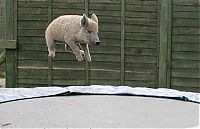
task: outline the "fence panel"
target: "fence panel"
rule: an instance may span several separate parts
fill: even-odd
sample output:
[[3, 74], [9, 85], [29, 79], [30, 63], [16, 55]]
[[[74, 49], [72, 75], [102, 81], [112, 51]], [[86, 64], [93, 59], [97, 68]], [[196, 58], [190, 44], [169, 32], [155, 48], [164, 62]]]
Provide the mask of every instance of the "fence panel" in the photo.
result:
[[200, 36], [200, 23], [199, 21], [200, 17], [199, 12], [200, 14], [200, 8], [199, 1], [197, 0], [173, 0], [172, 24], [172, 48], [171, 75], [171, 88], [182, 90], [199, 91], [200, 89]]
[[[191, 91], [199, 91], [200, 83], [200, 30], [200, 25], [199, 21], [200, 15], [200, 4], [199, 0], [171, 0], [167, 1], [163, 0], [16, 0], [11, 2], [7, 2], [7, 11], [12, 13], [7, 13], [6, 17], [9, 21], [6, 27], [7, 39], [17, 39], [17, 50], [7, 50], [8, 65], [7, 71], [8, 86], [27, 87], [54, 85], [60, 86], [75, 85], [90, 85], [94, 84], [109, 85], [117, 85], [142, 86], [156, 88], [160, 87], [177, 89]], [[101, 42], [101, 46], [91, 46], [90, 50], [92, 59], [92, 63], [78, 62], [73, 54], [65, 52], [63, 43], [58, 43], [56, 46], [57, 51], [56, 56], [53, 60], [48, 59], [48, 53], [44, 37], [45, 29], [51, 21], [61, 15], [70, 14], [82, 15], [83, 13], [88, 14], [89, 18], [93, 12], [99, 17], [99, 35]], [[2, 5], [0, 0], [0, 6]]]

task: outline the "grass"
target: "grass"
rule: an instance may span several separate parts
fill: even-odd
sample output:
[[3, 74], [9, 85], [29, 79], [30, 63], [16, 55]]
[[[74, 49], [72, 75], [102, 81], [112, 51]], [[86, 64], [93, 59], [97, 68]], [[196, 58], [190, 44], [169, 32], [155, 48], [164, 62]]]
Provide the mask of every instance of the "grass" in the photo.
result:
[[6, 73], [4, 72], [0, 72], [0, 78], [5, 78], [6, 77]]

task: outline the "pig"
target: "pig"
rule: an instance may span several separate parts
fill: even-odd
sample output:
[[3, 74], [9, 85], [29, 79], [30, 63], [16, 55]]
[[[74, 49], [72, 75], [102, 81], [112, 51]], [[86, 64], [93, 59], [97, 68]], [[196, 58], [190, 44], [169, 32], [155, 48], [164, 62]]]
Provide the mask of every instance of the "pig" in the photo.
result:
[[[82, 16], [78, 15], [66, 15], [60, 16], [51, 22], [48, 26], [45, 32], [45, 36], [46, 42], [48, 48], [49, 56], [50, 58], [54, 58], [55, 56], [56, 49], [55, 48], [56, 41], [64, 42], [64, 43], [70, 47], [72, 51], [75, 55], [77, 60], [79, 61], [83, 61], [84, 59], [88, 62], [91, 62], [91, 58], [89, 50], [89, 45], [93, 44], [96, 45], [100, 45], [100, 41], [98, 35], [98, 27], [99, 29], [98, 23], [98, 19], [96, 15], [92, 14], [91, 18], [88, 18], [84, 13]], [[80, 44], [85, 47], [80, 47]], [[82, 48], [83, 50], [80, 49]]]

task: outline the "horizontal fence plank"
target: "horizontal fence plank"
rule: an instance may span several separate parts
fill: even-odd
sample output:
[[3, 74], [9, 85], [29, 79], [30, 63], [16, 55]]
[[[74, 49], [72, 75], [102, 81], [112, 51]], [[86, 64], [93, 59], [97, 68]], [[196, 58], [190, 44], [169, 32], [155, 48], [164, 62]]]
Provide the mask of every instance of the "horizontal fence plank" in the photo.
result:
[[47, 49], [47, 45], [45, 44], [30, 44], [26, 43], [28, 44], [20, 44], [18, 45], [18, 49], [19, 51], [24, 50], [36, 51], [40, 51], [47, 52], [48, 50]]
[[58, 79], [53, 79], [53, 85], [56, 86], [76, 86], [81, 85], [81, 86], [85, 85], [85, 80], [82, 80], [77, 78], [76, 80], [70, 80], [72, 79], [68, 80]]
[[125, 0], [125, 3], [131, 5], [129, 4], [140, 5], [157, 5], [157, 0]]
[[106, 11], [102, 10], [98, 10], [92, 9], [94, 10], [90, 10], [89, 14], [95, 13], [97, 16], [105, 16], [116, 17], [120, 17], [121, 13], [120, 15], [120, 11], [115, 11], [117, 10], [113, 11], [108, 10], [110, 11], [104, 10]]
[[21, 67], [17, 69], [18, 71], [18, 79], [47, 79], [47, 76], [48, 72], [47, 68], [42, 68], [34, 67], [36, 68], [31, 67], [33, 68], [27, 67], [29, 68], [25, 67]]
[[172, 77], [176, 77], [177, 79], [177, 77], [184, 78], [189, 78], [200, 79], [200, 73], [199, 75], [200, 70], [192, 69], [172, 69], [171, 71], [171, 75]]
[[172, 26], [175, 27], [180, 27], [178, 26], [185, 27], [200, 27], [199, 20], [197, 19], [187, 19], [185, 18], [177, 19], [178, 18], [172, 20]]
[[46, 44], [45, 37], [41, 36], [40, 37], [36, 36], [27, 37], [25, 36], [18, 36], [18, 44], [26, 44], [24, 43], [29, 44], [33, 44], [42, 45]]
[[125, 47], [125, 54], [128, 55], [132, 55], [141, 56], [139, 55], [144, 56], [157, 56], [156, 50], [154, 49], [145, 49], [137, 48]]
[[110, 37], [106, 38], [102, 38], [100, 37], [101, 44], [99, 45], [102, 46], [115, 47], [120, 47], [120, 42], [121, 40], [120, 39], [108, 38]]
[[94, 54], [92, 53], [99, 54], [120, 54], [120, 47], [116, 47], [102, 46], [92, 46], [90, 50], [91, 53]]
[[24, 59], [26, 60], [21, 59], [19, 60], [18, 61], [18, 66], [21, 67], [33, 66], [34, 67], [47, 67], [48, 65], [48, 61], [47, 60], [41, 61], [43, 60], [36, 60]]
[[178, 42], [191, 43], [199, 43], [199, 35], [177, 35], [173, 34], [172, 37], [172, 42]]
[[47, 52], [39, 51], [32, 51], [28, 50], [30, 51], [18, 51], [18, 60], [20, 59], [24, 59], [39, 60], [43, 60], [41, 61], [46, 60], [47, 60], [48, 56], [48, 53]]
[[200, 44], [196, 44], [182, 43], [173, 43], [172, 46], [172, 51], [184, 51], [188, 52], [186, 51], [191, 52], [200, 52], [200, 48], [199, 50], [200, 46]]
[[99, 35], [100, 39], [103, 38], [109, 38], [116, 39], [120, 39], [120, 32], [99, 32]]
[[46, 79], [38, 79], [40, 78], [36, 79], [31, 79], [33, 78], [29, 79], [18, 79], [18, 84], [28, 85], [26, 86], [31, 85], [48, 85], [48, 80]]
[[189, 87], [189, 88], [193, 87], [196, 88], [194, 87], [198, 88], [196, 87], [200, 88], [200, 79], [196, 79], [186, 78], [173, 78], [172, 77], [171, 82], [172, 87]]
[[52, 10], [52, 14], [55, 15], [82, 15], [84, 13], [84, 9], [63, 9], [57, 8], [53, 8]]
[[145, 33], [125, 33], [125, 39], [137, 40], [142, 41], [140, 40], [145, 41], [143, 40], [148, 41], [157, 41], [157, 34], [153, 34], [147, 33], [149, 34]]
[[149, 18], [156, 19], [157, 17], [157, 13], [153, 12], [135, 12], [125, 11], [125, 17], [134, 18]]
[[172, 59], [176, 59], [189, 60], [200, 60], [200, 55], [199, 57], [200, 53], [200, 52], [172, 52]]
[[186, 91], [195, 92], [199, 92], [200, 90], [200, 88], [198, 87], [187, 87], [189, 86], [185, 87], [181, 86], [183, 87], [173, 86], [171, 86], [172, 89], [175, 89], [181, 91]]
[[53, 63], [53, 68], [70, 68], [68, 69], [72, 68], [70, 69], [77, 68], [84, 68], [85, 66], [85, 62], [79, 62], [75, 60], [74, 61], [68, 60], [59, 60], [61, 61], [54, 60]]
[[136, 5], [126, 4], [125, 7], [125, 11], [140, 12], [157, 12], [157, 6], [147, 5]]
[[28, 1], [19, 2], [19, 0], [17, 4], [18, 8], [47, 8], [48, 6], [47, 1], [39, 1], [41, 2], [36, 1], [26, 2]]
[[148, 41], [142, 40], [144, 41], [140, 40], [142, 41], [137, 41], [133, 40], [125, 39], [125, 47], [129, 47], [144, 48], [156, 48], [157, 44], [156, 41]]
[[18, 20], [31, 21], [40, 21], [38, 22], [42, 21], [46, 21], [47, 23], [48, 19], [48, 15], [46, 14], [40, 14], [36, 15], [32, 14], [18, 14]]
[[52, 0], [53, 4], [54, 2], [57, 3], [78, 3], [76, 4], [80, 3], [83, 3], [85, 1], [83, 0]]
[[20, 30], [19, 28], [18, 32], [18, 36], [29, 36], [30, 37], [35, 36], [40, 37], [38, 36], [44, 37], [45, 35], [45, 30], [44, 29], [36, 30]]
[[192, 6], [194, 5], [190, 6], [186, 6], [178, 5], [174, 5], [173, 7], [173, 11], [176, 12], [198, 12], [198, 6]]
[[84, 10], [84, 3], [77, 3], [79, 4], [75, 3], [66, 3], [68, 2], [60, 3], [54, 3], [53, 1], [52, 6], [52, 8], [55, 9], [76, 9], [74, 8]]
[[91, 70], [94, 69], [99, 69], [112, 70], [110, 71], [114, 70], [118, 70], [119, 72], [120, 68], [120, 62], [107, 62], [109, 61], [105, 62], [103, 61], [101, 62], [97, 62], [93, 61], [89, 63], [89, 67]]
[[90, 0], [89, 3], [93, 3], [98, 4], [102, 3], [111, 4], [120, 4], [122, 2], [118, 0]]
[[130, 80], [125, 80], [125, 85], [127, 85], [133, 87], [145, 87], [152, 88], [156, 88], [156, 84], [157, 85], [155, 81], [144, 81]]
[[[120, 24], [121, 20], [120, 17], [104, 16], [97, 15], [98, 17], [99, 23], [105, 23], [103, 24], [108, 23], [113, 24], [117, 23], [115, 24]], [[92, 14], [92, 12], [89, 13]], [[94, 13], [95, 13], [95, 12], [94, 11]], [[101, 28], [101, 27], [100, 26], [100, 28]]]
[[125, 24], [128, 25], [142, 25], [149, 26], [147, 25], [152, 26], [157, 26], [157, 19], [153, 19], [143, 18], [125, 18]]
[[157, 58], [152, 56], [137, 56], [129, 55], [125, 55], [125, 62], [128, 63], [126, 62], [138, 63], [142, 63], [140, 62], [145, 63], [156, 63], [157, 62]]
[[197, 35], [198, 36], [199, 35], [200, 37], [200, 35], [199, 31], [200, 27], [173, 27], [172, 32], [172, 34], [176, 34], [179, 35], [177, 34], [186, 35], [186, 34], [189, 35]]
[[199, 18], [199, 14], [196, 12], [173, 12], [172, 15], [173, 18], [185, 18], [198, 19]]
[[144, 62], [138, 63], [126, 62], [125, 65], [125, 71], [140, 71], [144, 72], [142, 71], [146, 72], [147, 70], [147, 72], [152, 71], [157, 71], [157, 67], [156, 63], [142, 63]]
[[186, 68], [191, 69], [200, 69], [200, 60], [196, 61], [190, 60], [191, 61], [185, 60], [172, 60], [172, 62], [171, 67], [174, 68], [183, 68], [188, 69]]
[[98, 3], [91, 3], [91, 0], [89, 3], [89, 10], [96, 10], [111, 11], [120, 11], [121, 5], [117, 3], [118, 4], [114, 4], [100, 3], [96, 4]]
[[97, 79], [103, 80], [101, 79], [106, 80], [111, 80], [109, 79], [114, 80], [120, 79], [120, 71], [118, 70], [114, 70], [100, 69], [92, 69], [90, 70], [89, 71], [89, 75], [90, 79], [92, 79], [99, 80]]
[[39, 29], [44, 29], [45, 30], [46, 29], [48, 25], [47, 21], [36, 21], [38, 22], [34, 21], [24, 21], [18, 20], [18, 29], [21, 29], [19, 30], [24, 29], [30, 30], [34, 29], [32, 30], [36, 29], [41, 30]]
[[150, 26], [140, 25], [126, 25], [125, 28], [125, 32], [130, 33], [150, 33], [153, 34], [151, 33], [157, 34], [157, 27]]
[[198, 1], [196, 0], [173, 0], [173, 5], [198, 5]]
[[117, 80], [109, 80], [111, 79], [107, 80], [109, 79], [103, 80], [105, 79], [96, 79], [98, 80], [94, 79], [90, 79], [90, 85], [103, 85], [107, 86], [108, 85], [115, 86], [119, 86], [120, 84], [120, 80], [119, 79]]
[[32, 14], [36, 15], [36, 14], [40, 15], [47, 14], [48, 11], [47, 8], [18, 8], [18, 14], [22, 14], [21, 15], [25, 14], [29, 14], [34, 15]]
[[141, 80], [156, 81], [156, 79], [157, 75], [153, 72], [125, 72], [125, 80], [130, 80], [128, 81], [133, 80], [140, 80], [141, 82]]
[[59, 69], [53, 68], [53, 73], [52, 71], [53, 77], [53, 79], [57, 80], [57, 79], [61, 80], [59, 79], [68, 80], [73, 79], [71, 80], [78, 79], [85, 79], [85, 73], [84, 69], [77, 69], [73, 68], [75, 69], [68, 68], [70, 69], [65, 69], [61, 68]]
[[100, 62], [104, 61], [107, 62], [105, 61], [112, 62], [120, 62], [120, 55], [112, 54], [92, 54], [91, 57], [92, 57], [92, 61], [100, 61]]
[[99, 27], [99, 31], [103, 32], [107, 31], [105, 32], [120, 32], [120, 24], [116, 24], [112, 23], [114, 24], [106, 23], [99, 23], [100, 29]]

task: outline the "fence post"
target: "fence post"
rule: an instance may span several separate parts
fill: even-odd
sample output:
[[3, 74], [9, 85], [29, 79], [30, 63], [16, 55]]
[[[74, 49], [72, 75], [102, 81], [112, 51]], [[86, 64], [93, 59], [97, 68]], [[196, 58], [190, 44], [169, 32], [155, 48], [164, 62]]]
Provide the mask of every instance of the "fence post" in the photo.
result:
[[121, 3], [121, 62], [120, 60], [121, 64], [121, 68], [120, 73], [121, 71], [120, 77], [121, 75], [120, 79], [121, 81], [121, 85], [125, 85], [125, 78], [124, 71], [125, 73], [125, 68], [124, 63], [125, 65], [125, 58], [124, 60], [125, 56], [124, 58], [125, 55], [124, 50], [125, 44], [124, 46], [125, 40], [125, 36], [124, 38], [125, 30], [125, 22], [124, 21], [125, 17], [125, 13], [124, 15], [125, 11], [125, 0], [122, 0]]
[[170, 70], [171, 52], [171, 10], [172, 12], [171, 4], [172, 4], [171, 0], [161, 0], [160, 7], [161, 7], [160, 14], [160, 38], [159, 57], [159, 78], [158, 76], [159, 87], [166, 88], [170, 88]]
[[[6, 9], [6, 40], [15, 40], [17, 39], [16, 34], [17, 36], [17, 0], [7, 0], [5, 1]], [[16, 87], [17, 69], [17, 54], [16, 50], [10, 49], [6, 49], [6, 87], [12, 88], [10, 87]]]
[[[51, 86], [53, 85], [53, 72], [52, 74], [53, 70], [53, 59], [50, 57], [48, 57], [48, 85]], [[48, 2], [48, 23], [50, 23], [52, 19], [52, 1], [50, 0], [46, 1]]]

